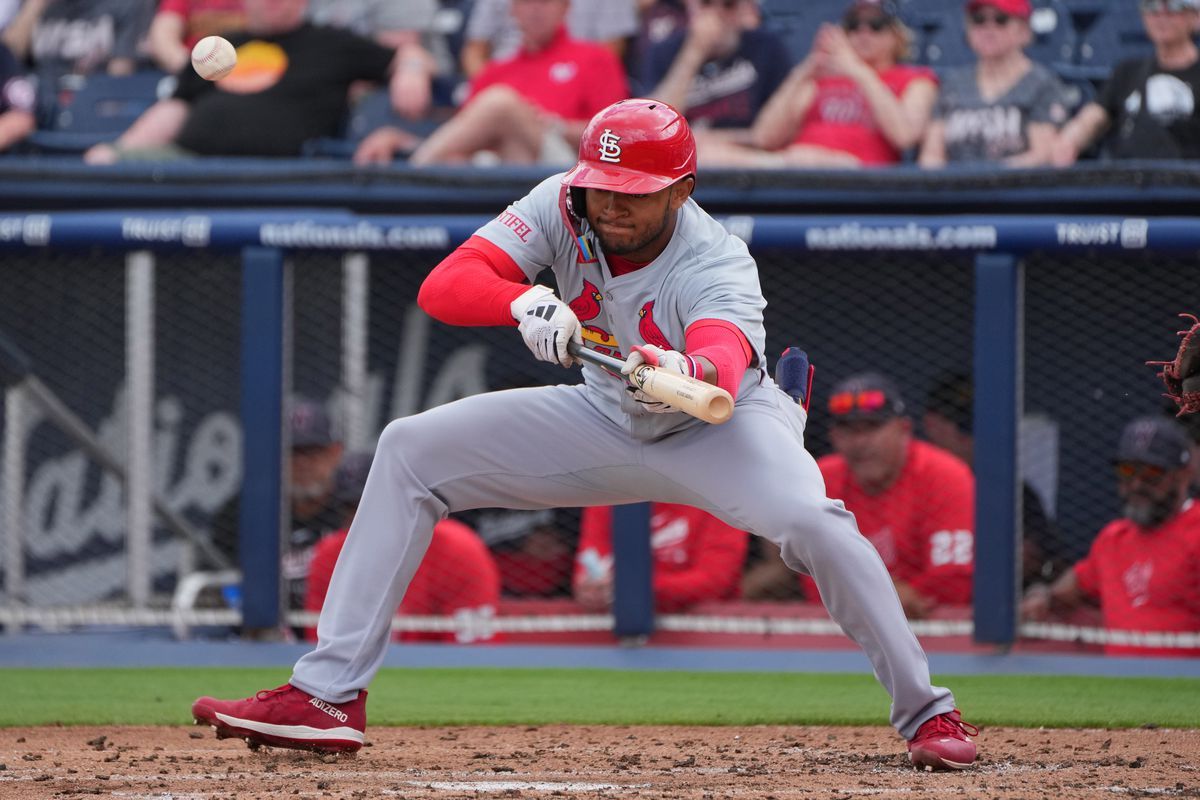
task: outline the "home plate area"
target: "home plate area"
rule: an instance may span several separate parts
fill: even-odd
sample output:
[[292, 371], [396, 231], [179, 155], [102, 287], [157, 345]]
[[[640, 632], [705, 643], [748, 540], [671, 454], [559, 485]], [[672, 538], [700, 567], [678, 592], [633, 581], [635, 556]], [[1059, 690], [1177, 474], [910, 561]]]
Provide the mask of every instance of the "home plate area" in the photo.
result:
[[251, 751], [239, 740], [217, 740], [209, 729], [192, 727], [49, 727], [0, 729], [0, 796], [7, 799], [100, 796], [127, 798], [379, 798], [615, 798], [716, 800], [720, 798], [938, 798], [950, 796], [998, 798], [1066, 798], [1173, 797], [1200, 798], [1200, 731], [1146, 728], [1131, 730], [983, 728], [979, 738], [980, 760], [972, 770], [959, 773], [918, 772], [909, 767], [902, 740], [885, 727], [656, 727], [558, 726], [368, 728], [368, 745], [351, 757], [267, 748]]

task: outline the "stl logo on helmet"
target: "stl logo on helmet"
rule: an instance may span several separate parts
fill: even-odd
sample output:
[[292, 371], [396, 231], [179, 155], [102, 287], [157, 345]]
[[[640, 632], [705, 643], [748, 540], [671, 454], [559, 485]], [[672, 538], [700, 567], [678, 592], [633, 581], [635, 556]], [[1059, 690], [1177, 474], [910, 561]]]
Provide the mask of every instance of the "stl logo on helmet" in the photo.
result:
[[607, 127], [599, 138], [599, 160], [614, 163], [619, 163], [622, 151], [619, 145], [621, 137], [612, 133]]

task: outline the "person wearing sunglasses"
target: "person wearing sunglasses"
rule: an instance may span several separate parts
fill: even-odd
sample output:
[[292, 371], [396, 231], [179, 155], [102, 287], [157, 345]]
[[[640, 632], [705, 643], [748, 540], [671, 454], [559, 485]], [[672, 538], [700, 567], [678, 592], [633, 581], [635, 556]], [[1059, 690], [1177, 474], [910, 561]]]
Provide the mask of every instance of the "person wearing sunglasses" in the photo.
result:
[[[970, 603], [974, 556], [974, 477], [967, 464], [947, 451], [913, 437], [913, 421], [894, 381], [875, 372], [852, 375], [835, 385], [827, 404], [830, 440], [835, 452], [817, 460], [829, 497], [840, 500], [855, 517], [862, 534], [874, 545], [889, 571], [907, 616], [911, 619], [925, 618], [937, 605], [966, 605]], [[778, 558], [767, 558], [744, 579], [743, 592], [748, 596], [767, 596], [767, 587], [780, 585], [777, 575], [788, 581]], [[815, 582], [803, 575], [800, 580], [806, 597], [817, 599]]]
[[1105, 156], [1116, 159], [1190, 159], [1200, 157], [1200, 121], [1197, 98], [1200, 93], [1200, 52], [1194, 38], [1200, 27], [1200, 0], [1141, 0], [1139, 4], [1145, 31], [1154, 47], [1154, 56], [1118, 62], [1095, 101], [1087, 103], [1058, 133], [1052, 154], [1053, 165], [1063, 167], [1070, 166], [1093, 144], [1101, 142]]
[[649, 89], [651, 97], [666, 102], [684, 113], [697, 136], [703, 138], [706, 131], [717, 130], [716, 137], [744, 140], [755, 116], [786, 77], [793, 63], [783, 40], [773, 32], [757, 27], [757, 0], [687, 0], [688, 23], [686, 30], [679, 30], [648, 50], [639, 77], [640, 85]]
[[[1110, 631], [1154, 633], [1200, 632], [1200, 506], [1187, 495], [1192, 470], [1189, 438], [1180, 424], [1170, 418], [1151, 416], [1134, 419], [1123, 429], [1114, 459], [1117, 493], [1122, 505], [1121, 516], [1100, 530], [1087, 555], [1050, 585], [1038, 584], [1027, 591], [1020, 608], [1026, 620], [1043, 620], [1066, 613], [1090, 601], [1098, 602], [1104, 627]], [[1182, 648], [1114, 641], [1105, 644], [1105, 653], [1115, 655], [1200, 656], [1200, 647]]]
[[849, 168], [895, 164], [922, 139], [937, 93], [937, 78], [931, 69], [902, 63], [909, 53], [912, 34], [901, 20], [893, 0], [854, 0], [847, 8], [839, 25], [825, 24], [819, 29], [809, 54], [790, 74], [755, 120], [749, 145], [701, 142], [700, 163], [716, 166]]
[[941, 88], [931, 124], [924, 139], [918, 162], [922, 167], [935, 168], [951, 163], [992, 162], [1014, 167], [1034, 167], [1049, 164], [1058, 128], [1067, 118], [1063, 87], [1056, 75], [1044, 66], [1033, 62], [1023, 51], [1033, 40], [1029, 21], [1032, 11], [1030, 0], [968, 0], [965, 6], [967, 42], [977, 58], [976, 63], [949, 69], [942, 76]]

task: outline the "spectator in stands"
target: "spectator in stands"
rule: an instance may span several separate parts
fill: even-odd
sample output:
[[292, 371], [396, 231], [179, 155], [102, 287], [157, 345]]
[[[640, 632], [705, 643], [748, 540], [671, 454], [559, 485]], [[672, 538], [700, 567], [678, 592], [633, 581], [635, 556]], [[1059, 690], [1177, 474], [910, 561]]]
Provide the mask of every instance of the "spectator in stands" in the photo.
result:
[[150, 56], [160, 69], [173, 74], [190, 65], [190, 53], [196, 42], [209, 35], [216, 35], [243, 28], [245, 24], [243, 0], [160, 0], [157, 10], [151, 22], [147, 42]]
[[943, 74], [937, 103], [920, 151], [919, 164], [924, 167], [941, 167], [949, 163], [1000, 163], [1012, 167], [1035, 167], [1049, 164], [1058, 128], [1066, 121], [1067, 113], [1063, 98], [1064, 89], [1056, 75], [1042, 65], [1034, 63], [1023, 51], [1033, 40], [1029, 21], [1032, 10], [1029, 0], [968, 0], [966, 7], [967, 42], [977, 58], [976, 63], [949, 69]]
[[[512, 12], [522, 32], [522, 51], [508, 60], [493, 61], [470, 82], [470, 94], [463, 108], [414, 150], [408, 162], [415, 165], [461, 163], [487, 151], [504, 163], [518, 164], [541, 163], [567, 165], [576, 160], [579, 141], [586, 123], [598, 110], [629, 95], [624, 70], [614, 54], [602, 45], [571, 39], [564, 26], [569, 0], [512, 0]], [[366, 136], [353, 158], [359, 164], [386, 162], [413, 144], [411, 134], [388, 125]]]
[[788, 75], [792, 60], [783, 41], [772, 32], [751, 27], [754, 19], [747, 10], [757, 5], [757, 0], [688, 0], [689, 16], [687, 27], [649, 50], [641, 75], [642, 86], [651, 87], [649, 96], [665, 101], [684, 113], [697, 136], [707, 129], [723, 129], [722, 138], [732, 137], [736, 141], [749, 141], [749, 129], [759, 112]]
[[[491, 61], [506, 60], [516, 55], [521, 48], [523, 36], [520, 27], [511, 11], [512, 0], [476, 0], [467, 21], [464, 44], [460, 56], [462, 70], [468, 78], [473, 78]], [[573, 39], [599, 43], [609, 48], [618, 59], [624, 57], [626, 42], [638, 32], [638, 11], [634, 0], [572, 0], [566, 18], [567, 31]], [[540, 0], [547, 3], [555, 0]]]
[[937, 94], [937, 78], [930, 69], [901, 63], [908, 55], [912, 34], [900, 19], [894, 0], [854, 0], [847, 9], [839, 26], [822, 25], [806, 58], [792, 71], [753, 122], [750, 147], [707, 139], [697, 151], [702, 164], [717, 166], [849, 168], [895, 164], [923, 138]]
[[431, 35], [437, 4], [436, 0], [309, 0], [309, 15], [314, 24], [349, 30], [365, 38], [371, 38], [396, 52], [396, 110], [405, 117], [416, 119], [429, 112], [432, 98], [432, 83], [437, 70], [436, 62], [423, 43], [423, 37]]
[[1152, 57], [1123, 61], [1117, 65], [1095, 101], [1087, 103], [1059, 133], [1054, 146], [1053, 164], [1064, 167], [1073, 164], [1082, 153], [1108, 133], [1103, 143], [1107, 156], [1118, 159], [1200, 158], [1200, 119], [1197, 100], [1200, 87], [1200, 52], [1193, 38], [1200, 23], [1200, 0], [1140, 0], [1142, 22], [1155, 51]]
[[26, 0], [17, 15], [3, 32], [3, 41], [17, 58], [30, 64], [37, 87], [37, 111], [40, 123], [49, 125], [58, 107], [65, 105], [87, 75], [98, 73], [129, 75], [136, 69], [139, 43], [148, 28], [151, 10], [144, 0]]
[[[703, 601], [733, 599], [739, 596], [742, 566], [748, 549], [749, 534], [731, 527], [704, 511], [683, 505], [656, 503], [651, 508], [650, 535], [653, 565], [653, 590], [656, 609], [662, 612], [680, 611]], [[613, 583], [612, 508], [589, 507], [583, 511], [579, 546], [575, 561], [573, 591], [576, 601], [591, 611], [606, 612], [611, 608]]]
[[643, 87], [640, 77], [645, 71], [647, 57], [653, 48], [680, 32], [686, 31], [688, 23], [688, 6], [686, 0], [638, 0], [639, 14], [640, 19], [637, 33], [627, 53], [625, 60], [634, 85], [634, 94], [649, 95], [654, 87]]
[[[500, 574], [488, 549], [471, 528], [459, 521], [446, 519], [435, 525], [429, 547], [397, 611], [400, 616], [451, 616], [462, 628], [453, 632], [410, 632], [394, 635], [394, 640], [452, 641], [460, 643], [491, 641], [495, 639], [489, 622], [495, 617], [500, 598]], [[304, 601], [305, 611], [321, 611], [333, 570], [349, 532], [350, 525], [366, 482], [373, 456], [370, 452], [350, 453], [337, 468], [335, 496], [346, 514], [342, 529], [325, 537], [316, 545], [312, 558]], [[307, 640], [316, 641], [316, 629], [305, 630]]]
[[[344, 445], [334, 430], [332, 419], [323, 405], [309, 398], [295, 398], [290, 404], [287, 415], [291, 446], [289, 497], [290, 518], [289, 535], [283, 559], [282, 576], [287, 585], [292, 608], [300, 608], [304, 598], [304, 588], [314, 547], [321, 538], [344, 524], [344, 512], [334, 499], [334, 473], [343, 455]], [[213, 523], [213, 544], [235, 564], [239, 563], [239, 530], [240, 496], [234, 496], [217, 514]]]
[[395, 51], [347, 31], [313, 26], [306, 21], [307, 0], [244, 0], [247, 29], [227, 36], [239, 51], [238, 64], [229, 75], [215, 82], [203, 80], [191, 70], [183, 70], [174, 95], [153, 105], [114, 142], [97, 145], [83, 155], [88, 164], [108, 164], [127, 158], [176, 158], [197, 155], [252, 156], [298, 156], [307, 140], [336, 136], [347, 112], [347, 90], [355, 80], [389, 81], [393, 106], [400, 108], [401, 72], [394, 68]]
[[[970, 467], [947, 451], [912, 437], [912, 422], [895, 383], [878, 373], [861, 373], [838, 382], [829, 398], [828, 411], [832, 418], [830, 437], [835, 453], [818, 460], [829, 497], [841, 500], [855, 517], [862, 534], [872, 542], [888, 568], [907, 615], [912, 619], [926, 617], [938, 604], [963, 605], [970, 603], [974, 550], [974, 481]], [[780, 558], [767, 558], [746, 573], [742, 591], [747, 598], [769, 597], [793, 579]], [[815, 600], [815, 584], [805, 576], [806, 594]]]
[[0, 153], [8, 150], [31, 134], [36, 129], [35, 106], [35, 90], [31, 82], [7, 48], [0, 43]]
[[[969, 465], [974, 465], [973, 408], [973, 381], [966, 373], [951, 372], [938, 377], [927, 395], [922, 424], [926, 439], [931, 443], [953, 454]], [[1037, 581], [1050, 580], [1062, 572], [1066, 565], [1063, 555], [1064, 548], [1055, 526], [1047, 515], [1040, 496], [1028, 482], [1022, 482], [1022, 582], [1025, 587]]]
[[[1200, 505], [1188, 497], [1191, 455], [1187, 436], [1177, 422], [1159, 417], [1143, 417], [1131, 421], [1122, 433], [1116, 452], [1117, 492], [1123, 504], [1122, 516], [1100, 530], [1087, 556], [1065, 572], [1052, 585], [1038, 584], [1027, 590], [1021, 608], [1024, 619], [1041, 620], [1072, 609], [1087, 601], [1099, 601], [1105, 629], [1118, 632], [1200, 632]], [[1113, 642], [1104, 647], [1107, 654], [1200, 656], [1200, 648], [1180, 649]]]

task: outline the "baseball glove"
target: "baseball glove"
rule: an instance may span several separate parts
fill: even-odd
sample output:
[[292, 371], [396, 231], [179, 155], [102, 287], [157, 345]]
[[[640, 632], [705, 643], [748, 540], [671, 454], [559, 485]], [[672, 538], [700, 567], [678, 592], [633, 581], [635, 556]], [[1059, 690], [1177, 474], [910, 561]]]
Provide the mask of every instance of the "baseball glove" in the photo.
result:
[[1182, 340], [1174, 359], [1170, 361], [1150, 361], [1149, 365], [1163, 367], [1159, 374], [1167, 389], [1166, 395], [1174, 400], [1179, 407], [1178, 416], [1200, 412], [1200, 319], [1193, 315], [1184, 313], [1179, 315], [1192, 323], [1190, 327], [1178, 333]]

